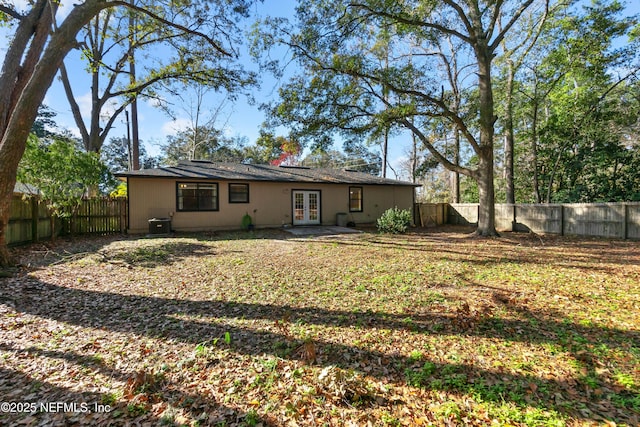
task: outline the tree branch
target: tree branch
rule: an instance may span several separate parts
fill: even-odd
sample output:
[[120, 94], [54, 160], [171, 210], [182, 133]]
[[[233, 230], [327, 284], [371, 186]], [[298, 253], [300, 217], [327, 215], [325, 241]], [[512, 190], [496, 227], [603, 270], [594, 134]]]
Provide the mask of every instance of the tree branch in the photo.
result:
[[7, 6], [3, 4], [0, 4], [0, 12], [4, 13], [9, 16], [19, 21], [25, 18], [25, 16], [20, 14], [14, 9]]
[[116, 109], [105, 124], [105, 126], [99, 136], [100, 142], [100, 146], [102, 147], [106, 138], [116, 119], [119, 115], [131, 102], [128, 98], [127, 100]]
[[[389, 89], [398, 94], [402, 94], [421, 99], [438, 108], [442, 111], [442, 116], [447, 118], [457, 125], [460, 130], [476, 153], [480, 153], [480, 147], [476, 139], [469, 130], [464, 121], [458, 114], [450, 109], [442, 99], [438, 99], [432, 96], [416, 90], [399, 88], [392, 83], [375, 76], [359, 72], [352, 69], [346, 70], [327, 65], [311, 55], [308, 51], [298, 44], [285, 42], [286, 45], [299, 51], [305, 57], [314, 63], [321, 69], [325, 71], [330, 71], [340, 75], [346, 75], [368, 81], [372, 81], [381, 85], [385, 85]], [[382, 98], [375, 91], [371, 90], [370, 93], [382, 100]]]
[[451, 171], [463, 174], [468, 176], [472, 176], [472, 171], [469, 169], [455, 164], [450, 161], [441, 153], [436, 149], [428, 138], [409, 120], [405, 119], [402, 120], [402, 124], [419, 138], [424, 145], [431, 154], [447, 169]]
[[83, 141], [89, 141], [89, 135], [83, 119], [80, 110], [79, 106], [74, 96], [69, 79], [67, 71], [65, 66], [64, 61], [60, 65], [59, 70], [61, 79], [65, 93], [67, 98], [75, 121]]
[[[364, 9], [374, 15], [390, 19], [398, 23], [432, 29], [436, 30], [444, 34], [450, 34], [468, 43], [472, 42], [471, 38], [457, 31], [451, 29], [439, 24], [412, 19], [400, 16], [399, 15], [373, 9], [367, 5], [360, 3], [350, 3], [349, 6], [356, 8]], [[446, 3], [456, 4], [446, 0]]]
[[[501, 31], [493, 42], [489, 47], [490, 51], [494, 52], [508, 32], [511, 28], [524, 12], [535, 0], [526, 0], [521, 6], [518, 10], [511, 18], [511, 19]], [[496, 13], [499, 13], [499, 10], [496, 10]]]
[[486, 36], [488, 39], [492, 33], [493, 35], [493, 32], [498, 21], [500, 16], [500, 11], [504, 2], [503, 0], [497, 0], [494, 6], [494, 12], [495, 12], [492, 17], [491, 21], [486, 31]]
[[220, 46], [214, 39], [199, 31], [190, 29], [182, 25], [166, 19], [142, 7], [137, 6], [125, 1], [119, 0], [111, 1], [112, 4], [122, 6], [134, 10], [168, 26], [181, 30], [189, 34], [197, 35], [207, 41], [218, 52], [225, 56], [232, 57], [233, 55]]
[[[455, 2], [451, 0], [443, 0], [445, 4], [449, 5], [450, 7], [454, 9], [466, 28], [470, 36], [472, 36], [474, 32], [472, 23], [469, 21], [468, 17], [465, 13], [461, 6]], [[472, 40], [470, 38], [468, 40], [462, 39], [468, 43]]]

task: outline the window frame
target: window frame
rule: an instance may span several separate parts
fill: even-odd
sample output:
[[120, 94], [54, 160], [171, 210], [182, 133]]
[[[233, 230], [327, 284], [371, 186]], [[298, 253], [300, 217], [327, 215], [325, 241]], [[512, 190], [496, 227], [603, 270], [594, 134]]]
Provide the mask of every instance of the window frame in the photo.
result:
[[[219, 201], [219, 184], [216, 182], [204, 182], [182, 181], [176, 181], [176, 212], [212, 212], [219, 211], [220, 204]], [[181, 185], [196, 185], [196, 194], [198, 205], [198, 209], [186, 209], [180, 207], [181, 194]], [[215, 195], [212, 198], [214, 208], [201, 208], [201, 199], [205, 198], [199, 195], [200, 185], [207, 186], [213, 186]], [[181, 197], [184, 199], [184, 196]]]
[[[363, 212], [364, 203], [364, 199], [363, 195], [364, 191], [363, 186], [349, 186], [349, 197], [348, 201], [349, 205], [349, 212]], [[352, 198], [352, 193], [355, 189], [359, 190], [359, 195], [360, 197], [356, 199]], [[353, 208], [352, 206], [352, 202], [357, 200], [358, 202], [359, 200], [359, 207], [357, 208]]]
[[[228, 200], [229, 204], [245, 204], [250, 203], [250, 191], [249, 184], [247, 183], [229, 183], [228, 186]], [[233, 200], [232, 199], [232, 186], [241, 186], [246, 188], [246, 200], [239, 201]], [[236, 193], [234, 194], [238, 194], [240, 193]]]

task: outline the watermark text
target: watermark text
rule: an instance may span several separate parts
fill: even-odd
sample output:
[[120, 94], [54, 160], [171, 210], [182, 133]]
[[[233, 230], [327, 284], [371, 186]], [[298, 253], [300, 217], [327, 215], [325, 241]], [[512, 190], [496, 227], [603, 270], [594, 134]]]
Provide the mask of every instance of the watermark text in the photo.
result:
[[111, 406], [109, 405], [98, 403], [76, 402], [55, 401], [51, 402], [25, 402], [15, 401], [13, 402], [0, 402], [0, 413], [35, 413], [39, 412], [54, 413], [106, 413], [111, 411]]

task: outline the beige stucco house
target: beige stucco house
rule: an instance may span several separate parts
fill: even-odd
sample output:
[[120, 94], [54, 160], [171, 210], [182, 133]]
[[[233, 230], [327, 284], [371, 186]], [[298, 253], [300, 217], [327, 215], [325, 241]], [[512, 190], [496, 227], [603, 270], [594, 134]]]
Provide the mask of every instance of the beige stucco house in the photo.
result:
[[333, 225], [342, 221], [358, 224], [373, 224], [388, 208], [412, 209], [416, 184], [383, 178], [357, 171], [300, 167], [184, 161], [176, 166], [134, 171], [118, 174], [119, 178], [126, 179], [128, 187], [129, 233], [147, 233], [149, 229], [149, 219], [164, 218], [171, 220], [171, 229], [175, 231], [197, 231], [240, 228], [243, 216], [250, 214], [254, 226], [259, 228], [312, 225]]

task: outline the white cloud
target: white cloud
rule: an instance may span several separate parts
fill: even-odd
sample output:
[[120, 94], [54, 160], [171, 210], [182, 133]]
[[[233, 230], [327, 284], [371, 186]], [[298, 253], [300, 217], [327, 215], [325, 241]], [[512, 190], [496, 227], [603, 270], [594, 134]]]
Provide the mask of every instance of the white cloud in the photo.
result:
[[82, 117], [86, 120], [90, 118], [90, 114], [92, 106], [91, 92], [87, 92], [80, 96], [76, 96], [75, 99], [79, 107]]
[[[70, 0], [64, 0], [60, 4], [56, 13], [58, 24], [62, 22], [70, 13], [74, 6], [74, 1]], [[14, 9], [24, 14], [25, 14], [33, 8], [32, 1], [28, 0], [15, 0], [11, 2]], [[8, 6], [11, 7], [11, 5]]]
[[145, 99], [145, 103], [148, 107], [156, 109], [161, 107], [166, 106], [167, 102], [166, 99], [162, 98], [155, 97], [153, 98], [147, 98]]
[[[77, 103], [83, 118], [86, 123], [90, 122], [92, 106], [92, 100], [91, 93], [90, 91], [80, 96], [76, 96], [75, 99]], [[102, 108], [100, 117], [102, 122], [106, 122], [115, 112], [120, 105], [118, 101], [114, 99], [110, 99]], [[124, 114], [123, 119], [124, 121]]]
[[191, 121], [186, 118], [177, 118], [176, 120], [168, 121], [164, 123], [161, 127], [162, 134], [165, 136], [175, 134], [176, 132], [188, 129], [191, 125]]
[[65, 0], [61, 2], [61, 3], [56, 14], [56, 15], [58, 22], [60, 22], [66, 18], [74, 7], [74, 1], [70, 0]]
[[393, 171], [389, 170], [387, 172], [388, 177], [400, 179], [409, 179], [409, 174], [406, 168], [410, 158], [406, 155], [402, 155], [394, 158], [389, 159], [389, 164], [397, 174], [397, 176], [392, 176], [394, 175]]

